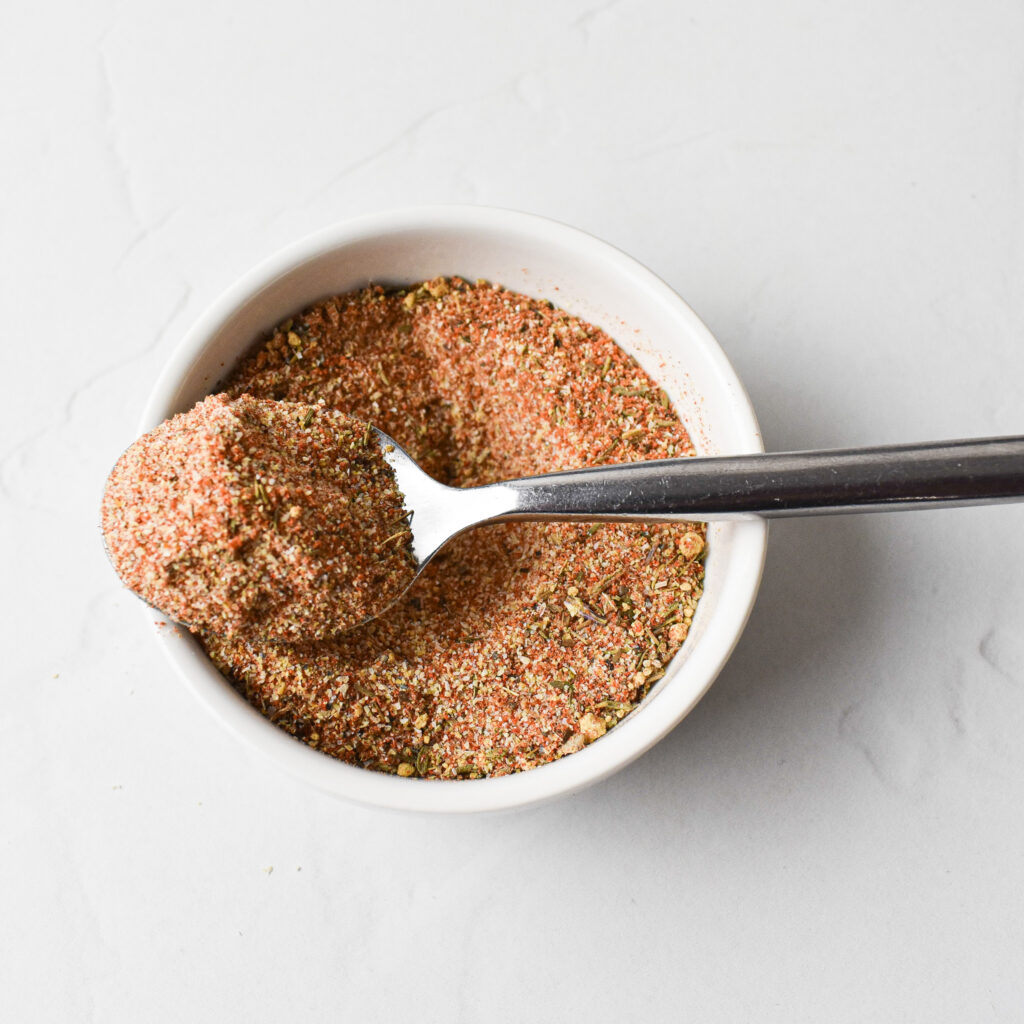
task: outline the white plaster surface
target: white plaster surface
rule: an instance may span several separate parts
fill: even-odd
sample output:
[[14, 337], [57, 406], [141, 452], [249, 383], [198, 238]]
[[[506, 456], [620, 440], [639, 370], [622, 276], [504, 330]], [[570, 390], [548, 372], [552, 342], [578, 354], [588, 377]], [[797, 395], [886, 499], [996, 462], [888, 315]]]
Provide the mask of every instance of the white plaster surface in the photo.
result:
[[153, 378], [188, 325], [226, 284], [273, 249], [325, 224], [366, 211], [421, 202], [469, 202], [521, 208], [569, 222], [616, 243], [664, 276], [711, 326], [749, 387], [771, 449], [1024, 433], [1024, 7], [1018, 2], [711, 2], [548, 0], [489, 2], [15, 3], [5, 5], [0, 43], [0, 278], [5, 396], [0, 406], [3, 704], [0, 714], [0, 1017], [6, 1021], [814, 1021], [1024, 1021], [1024, 506], [779, 523], [773, 529], [762, 595], [738, 652], [698, 709], [651, 753], [611, 780], [565, 802], [511, 816], [457, 820], [373, 813], [305, 790], [235, 743], [199, 710], [163, 661], [137, 609], [105, 564], [96, 523], [102, 480], [132, 435]]

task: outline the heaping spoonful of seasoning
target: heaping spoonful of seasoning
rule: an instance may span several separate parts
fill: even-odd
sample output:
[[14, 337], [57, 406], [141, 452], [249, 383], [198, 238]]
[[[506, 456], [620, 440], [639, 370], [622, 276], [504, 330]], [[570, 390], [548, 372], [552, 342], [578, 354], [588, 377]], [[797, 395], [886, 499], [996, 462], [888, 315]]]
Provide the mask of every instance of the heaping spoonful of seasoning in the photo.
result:
[[132, 445], [115, 466], [104, 494], [102, 524], [111, 562], [128, 586], [153, 605], [192, 628], [234, 637], [290, 641], [323, 639], [380, 615], [400, 597], [446, 542], [476, 525], [519, 520], [571, 520], [628, 522], [707, 521], [976, 505], [1024, 500], [1024, 436], [829, 451], [661, 460], [576, 470], [470, 488], [451, 488], [429, 477], [392, 438], [371, 426], [325, 407], [217, 395], [165, 423]]
[[325, 639], [377, 615], [406, 589], [417, 573], [402, 498], [379, 435], [370, 425], [321, 406], [215, 394], [137, 440], [119, 459], [108, 480], [102, 502], [101, 523], [110, 562], [126, 585], [154, 607], [194, 630], [246, 640], [304, 641]]

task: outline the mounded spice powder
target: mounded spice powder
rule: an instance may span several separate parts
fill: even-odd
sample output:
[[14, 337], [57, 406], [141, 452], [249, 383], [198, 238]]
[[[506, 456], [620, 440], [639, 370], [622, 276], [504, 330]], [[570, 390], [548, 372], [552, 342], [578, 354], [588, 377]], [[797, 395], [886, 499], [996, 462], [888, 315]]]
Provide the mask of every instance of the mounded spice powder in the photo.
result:
[[244, 395], [213, 395], [136, 441], [119, 459], [107, 483], [100, 521], [112, 563], [126, 584], [160, 610], [188, 625], [243, 640], [318, 640], [365, 621], [403, 591], [416, 573], [402, 501], [393, 473], [368, 425], [331, 408], [305, 403], [271, 401]]
[[[596, 740], [635, 706], [685, 640], [702, 589], [705, 531], [699, 523], [663, 526], [526, 523], [477, 528], [451, 542], [387, 615], [337, 637], [313, 643], [283, 644], [204, 635], [209, 655], [244, 696], [271, 720], [314, 748], [362, 767], [410, 776], [453, 779], [503, 775], [544, 764]], [[468, 486], [557, 470], [693, 454], [690, 438], [663, 391], [606, 333], [555, 307], [488, 283], [440, 278], [392, 293], [377, 286], [330, 299], [283, 324], [242, 363], [225, 385], [228, 396], [325, 405], [366, 421], [391, 434], [431, 475], [448, 484]]]

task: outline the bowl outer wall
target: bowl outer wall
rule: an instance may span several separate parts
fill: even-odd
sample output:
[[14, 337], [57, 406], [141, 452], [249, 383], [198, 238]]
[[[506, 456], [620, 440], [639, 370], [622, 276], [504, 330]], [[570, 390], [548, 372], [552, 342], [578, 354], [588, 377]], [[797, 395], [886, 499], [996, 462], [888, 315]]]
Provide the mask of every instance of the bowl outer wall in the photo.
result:
[[[172, 354], [151, 394], [140, 424], [141, 434], [204, 397], [263, 332], [316, 300], [374, 283], [403, 284], [440, 275], [488, 278], [521, 293], [546, 299], [603, 328], [665, 388], [690, 431], [699, 454], [737, 454], [764, 451], [751, 402], [717, 341], [684, 301], [651, 271], [614, 247], [582, 231], [535, 215], [482, 207], [417, 207], [369, 215], [328, 227], [283, 249], [244, 275], [207, 309]], [[575, 792], [626, 766], [671, 730], [690, 711], [718, 675], [742, 633], [757, 594], [766, 550], [767, 523], [754, 521], [711, 524], [706, 587], [686, 644], [638, 709], [598, 741], [576, 754], [526, 772], [494, 779], [454, 781], [407, 779], [350, 766], [313, 750], [268, 722], [221, 677], [196, 640], [179, 628], [156, 629], [158, 642], [189, 689], [229, 731], [298, 777], [333, 795], [393, 809], [442, 812], [494, 811], [536, 804]], [[152, 628], [153, 610], [144, 609]]]

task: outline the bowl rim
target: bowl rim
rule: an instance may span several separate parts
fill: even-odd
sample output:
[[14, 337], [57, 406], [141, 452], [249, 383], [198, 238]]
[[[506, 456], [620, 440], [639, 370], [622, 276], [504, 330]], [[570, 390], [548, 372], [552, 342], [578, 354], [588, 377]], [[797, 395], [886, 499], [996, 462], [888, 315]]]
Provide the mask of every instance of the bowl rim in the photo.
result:
[[[216, 670], [195, 639], [178, 629], [153, 629], [153, 610], [144, 605], [147, 622], [180, 679], [210, 714], [248, 747], [262, 751], [289, 773], [334, 796], [392, 810], [458, 813], [505, 810], [543, 803], [584, 789], [631, 763], [671, 731], [701, 699], [724, 666], [743, 633], [758, 593], [767, 546], [767, 520], [729, 522], [736, 566], [730, 571], [732, 629], [704, 634], [687, 659], [687, 676], [704, 678], [698, 690], [668, 685], [658, 694], [659, 715], [632, 715], [584, 750], [532, 770], [503, 777], [461, 781], [402, 778], [345, 764], [307, 746], [272, 725], [240, 696]], [[283, 247], [251, 268], [220, 294], [197, 319], [168, 358], [148, 398], [139, 425], [140, 435], [152, 429], [180, 404], [182, 386], [209, 343], [240, 308], [281, 277], [326, 253], [385, 235], [428, 230], [461, 230], [517, 233], [588, 251], [591, 261], [600, 259], [637, 288], [646, 290], [668, 307], [700, 343], [729, 395], [731, 421], [743, 440], [735, 453], [763, 452], [763, 442], [750, 398], [720, 345], [689, 305], [653, 271], [613, 245], [578, 228], [539, 215], [495, 207], [452, 204], [408, 207], [361, 215], [324, 227]]]

